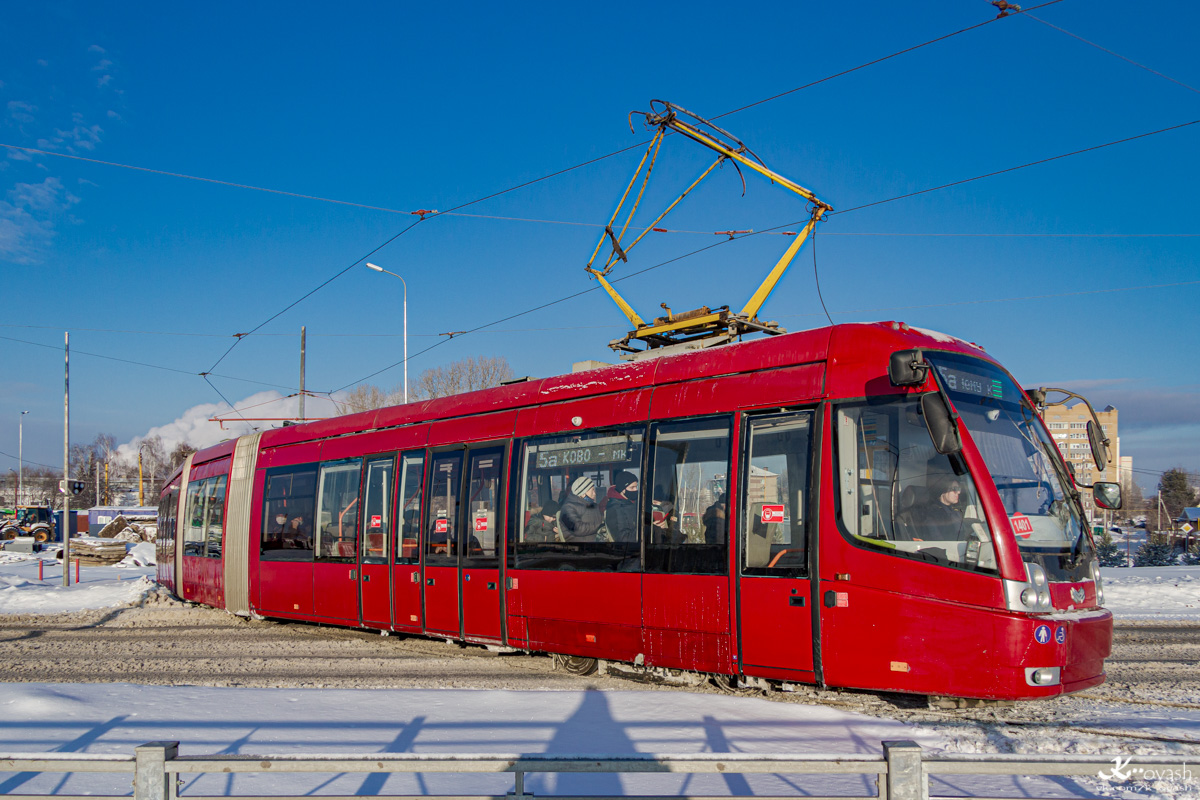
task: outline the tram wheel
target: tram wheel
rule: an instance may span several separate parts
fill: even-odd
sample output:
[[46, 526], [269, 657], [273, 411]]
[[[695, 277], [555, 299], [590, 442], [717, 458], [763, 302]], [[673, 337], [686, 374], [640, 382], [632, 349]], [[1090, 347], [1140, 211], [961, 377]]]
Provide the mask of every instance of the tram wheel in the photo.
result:
[[588, 657], [568, 656], [558, 656], [559, 662], [564, 670], [570, 673], [581, 676], [587, 676], [596, 672], [598, 667], [597, 659]]

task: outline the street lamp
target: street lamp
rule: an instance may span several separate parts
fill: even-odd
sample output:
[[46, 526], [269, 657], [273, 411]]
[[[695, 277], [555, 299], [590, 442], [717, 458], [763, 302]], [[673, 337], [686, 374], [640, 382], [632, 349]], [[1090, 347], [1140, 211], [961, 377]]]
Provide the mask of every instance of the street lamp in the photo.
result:
[[20, 411], [19, 420], [19, 467], [16, 497], [14, 502], [14, 506], [20, 506], [21, 491], [23, 479], [23, 416], [31, 412], [27, 411]]
[[407, 346], [407, 286], [403, 277], [395, 273], [384, 269], [374, 264], [367, 262], [366, 266], [375, 271], [388, 274], [401, 279], [404, 288], [403, 301], [403, 351], [404, 358], [403, 397], [404, 401], [407, 405], [408, 400], [407, 383], [408, 385]]

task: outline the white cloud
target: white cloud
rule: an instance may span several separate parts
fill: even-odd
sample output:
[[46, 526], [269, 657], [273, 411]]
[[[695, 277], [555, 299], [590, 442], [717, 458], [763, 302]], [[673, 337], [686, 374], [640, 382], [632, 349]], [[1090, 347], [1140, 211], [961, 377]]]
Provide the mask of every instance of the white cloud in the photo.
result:
[[97, 87], [104, 87], [110, 84], [112, 77], [110, 74], [104, 74], [97, 82]]
[[[262, 421], [253, 418], [294, 418], [298, 413], [298, 396], [285, 397], [278, 391], [271, 390], [257, 393], [236, 402], [236, 407], [241, 413], [241, 417], [224, 402], [199, 404], [188, 409], [172, 422], [154, 427], [117, 448], [117, 456], [128, 461], [136, 461], [138, 446], [146, 439], [157, 436], [161, 438], [164, 448], [169, 453], [182, 442], [201, 449], [250, 432], [282, 426], [282, 420]], [[328, 417], [334, 413], [332, 404], [326, 399], [309, 397], [306, 401], [306, 417]], [[209, 421], [215, 418], [225, 420], [224, 424]], [[240, 417], [251, 418], [246, 422]]]
[[49, 62], [45, 59], [39, 59], [35, 62], [40, 66], [45, 67], [49, 66]]
[[107, 52], [103, 47], [94, 44], [88, 47], [88, 52], [98, 53], [103, 54]]
[[54, 236], [54, 223], [72, 206], [79, 202], [79, 198], [66, 191], [58, 177], [48, 177], [39, 184], [19, 183], [7, 195], [6, 200], [0, 201], [0, 258], [16, 263], [35, 263], [40, 252]]
[[28, 162], [32, 160], [32, 156], [24, 151], [6, 148], [7, 150], [7, 157], [12, 160]]
[[10, 118], [19, 123], [30, 123], [35, 121], [35, 117], [31, 114], [38, 109], [31, 104], [23, 101], [14, 100], [7, 103], [7, 107]]

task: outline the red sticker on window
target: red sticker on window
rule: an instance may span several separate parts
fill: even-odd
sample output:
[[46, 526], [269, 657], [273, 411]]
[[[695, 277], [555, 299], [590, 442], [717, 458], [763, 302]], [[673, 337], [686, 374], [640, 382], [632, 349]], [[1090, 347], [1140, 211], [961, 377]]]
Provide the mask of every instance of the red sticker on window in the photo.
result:
[[1020, 513], [1017, 513], [1010, 517], [1011, 526], [1015, 535], [1020, 538], [1029, 538], [1033, 532], [1033, 527], [1031, 522], [1028, 517]]
[[485, 517], [477, 517], [474, 522], [474, 530], [477, 532], [484, 532], [488, 530], [488, 519]]
[[781, 504], [777, 505], [771, 504], [764, 504], [761, 514], [761, 521], [764, 523], [782, 523], [784, 520], [784, 506]]
[[440, 533], [444, 533], [448, 532], [449, 528], [449, 524], [448, 519], [437, 519], [435, 523], [435, 532]]
[[370, 527], [377, 528], [382, 527], [382, 515], [372, 515], [370, 518]]

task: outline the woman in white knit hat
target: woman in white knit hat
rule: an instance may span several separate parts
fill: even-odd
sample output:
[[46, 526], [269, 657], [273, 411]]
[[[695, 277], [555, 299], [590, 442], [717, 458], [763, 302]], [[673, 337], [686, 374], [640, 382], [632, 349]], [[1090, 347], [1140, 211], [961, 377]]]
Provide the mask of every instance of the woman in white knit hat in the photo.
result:
[[596, 502], [596, 483], [591, 477], [580, 476], [571, 484], [570, 493], [561, 506], [562, 535], [566, 542], [596, 542], [596, 534], [603, 522], [603, 515]]

